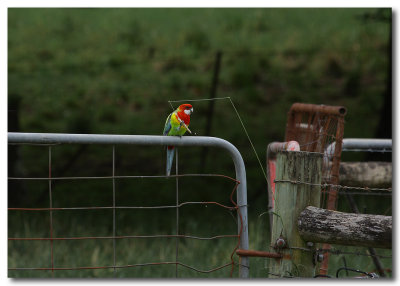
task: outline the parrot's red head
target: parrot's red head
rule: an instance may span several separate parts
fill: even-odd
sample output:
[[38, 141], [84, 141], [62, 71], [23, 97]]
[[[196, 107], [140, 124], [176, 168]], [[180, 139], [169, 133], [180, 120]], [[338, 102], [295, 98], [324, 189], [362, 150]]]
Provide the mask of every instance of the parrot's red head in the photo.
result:
[[178, 107], [179, 112], [182, 112], [187, 115], [190, 116], [193, 111], [193, 108], [191, 104], [183, 104]]

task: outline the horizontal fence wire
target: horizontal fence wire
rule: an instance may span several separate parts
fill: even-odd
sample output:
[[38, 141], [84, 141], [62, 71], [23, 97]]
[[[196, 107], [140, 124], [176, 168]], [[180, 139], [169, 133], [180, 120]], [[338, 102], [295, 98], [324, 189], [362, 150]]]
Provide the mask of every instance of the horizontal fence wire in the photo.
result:
[[227, 235], [218, 235], [210, 237], [200, 237], [191, 235], [171, 234], [158, 234], [156, 235], [136, 235], [114, 236], [105, 236], [73, 237], [57, 237], [49, 238], [45, 237], [37, 238], [32, 237], [30, 238], [8, 238], [8, 240], [20, 240], [18, 241], [31, 240], [33, 241], [38, 240], [42, 240], [46, 241], [53, 240], [86, 240], [91, 239], [89, 240], [100, 239], [121, 239], [144, 238], [186, 238], [202, 240], [212, 240], [222, 238], [237, 238], [240, 236], [231, 234]]
[[32, 211], [43, 211], [70, 210], [93, 210], [116, 209], [162, 209], [175, 208], [179, 208], [186, 205], [194, 205], [198, 204], [203, 205], [216, 205], [230, 210], [234, 210], [237, 208], [233, 207], [227, 206], [220, 203], [211, 201], [209, 202], [203, 201], [199, 201], [201, 202], [183, 202], [177, 205], [154, 206], [119, 206], [89, 207], [70, 207], [42, 208], [8, 208], [8, 210]]
[[367, 149], [351, 149], [343, 148], [342, 152], [343, 151], [350, 152], [364, 152], [381, 153], [392, 153], [392, 149], [375, 149], [371, 148]]
[[[338, 190], [345, 190], [345, 191], [341, 193], [354, 194], [362, 194], [367, 195], [372, 193], [377, 195], [380, 194], [381, 196], [383, 191], [389, 193], [385, 195], [392, 195], [392, 188], [377, 188], [363, 187], [347, 186], [331, 184], [326, 183], [318, 184], [295, 180], [283, 180], [275, 179], [274, 182], [277, 183], [281, 183], [300, 184], [314, 186], [325, 188], [329, 187], [332, 189], [328, 190], [323, 190], [323, 192], [335, 192]], [[350, 192], [346, 190], [361, 190], [366, 192]]]
[[[32, 180], [49, 181], [50, 206], [46, 208], [17, 208], [9, 207], [7, 211], [22, 211], [35, 212], [48, 211], [51, 218], [52, 212], [57, 211], [92, 210], [113, 210], [113, 236], [107, 236], [62, 237], [53, 237], [53, 232], [54, 226], [51, 219], [50, 231], [50, 237], [8, 237], [9, 241], [51, 241], [51, 267], [9, 267], [8, 270], [12, 271], [35, 270], [50, 271], [75, 270], [114, 269], [114, 277], [115, 275], [115, 269], [150, 266], [165, 265], [174, 265], [183, 267], [201, 273], [209, 273], [231, 266], [231, 270], [230, 275], [232, 276], [235, 265], [238, 265], [233, 258], [235, 251], [239, 248], [243, 224], [243, 219], [239, 208], [241, 207], [234, 201], [233, 196], [241, 182], [227, 175], [217, 174], [184, 174], [165, 176], [167, 175], [153, 175], [145, 176], [141, 175], [135, 176], [119, 176], [115, 175], [115, 145], [113, 145], [113, 172], [112, 176], [86, 176], [64, 177], [52, 177], [51, 172], [51, 147], [58, 144], [26, 144], [33, 145], [47, 146], [49, 149], [49, 177], [8, 177], [9, 180]], [[230, 195], [230, 200], [233, 206], [229, 206], [213, 201], [190, 201], [182, 202], [176, 205], [146, 206], [116, 206], [114, 198], [113, 201], [113, 206], [64, 207], [52, 207], [51, 186], [52, 181], [71, 180], [93, 180], [100, 179], [113, 180], [113, 199], [115, 196], [115, 187], [114, 183], [116, 179], [144, 179], [167, 178], [177, 178], [180, 177], [218, 177], [230, 180], [235, 184]], [[240, 222], [240, 229], [238, 234], [221, 234], [208, 237], [203, 237], [186, 234], [165, 234], [143, 235], [115, 235], [115, 210], [120, 209], [170, 209], [174, 208], [178, 209], [190, 205], [214, 205], [225, 209], [229, 211], [236, 211]], [[178, 238], [202, 240], [213, 240], [227, 238], [233, 238], [238, 240], [230, 256], [230, 262], [214, 268], [206, 270], [199, 269], [183, 263], [179, 261], [171, 262], [154, 262], [125, 265], [116, 265], [115, 246], [115, 241], [122, 239], [151, 239], [154, 238]], [[54, 266], [53, 245], [53, 241], [90, 240], [101, 240], [101, 239], [114, 241], [113, 245], [114, 253], [112, 266], [95, 266], [73, 267], [58, 267]]]
[[385, 259], [392, 259], [392, 255], [371, 254], [370, 254], [359, 251], [350, 251], [333, 248], [329, 249], [318, 249], [315, 251], [319, 252], [324, 253], [328, 252], [334, 255], [353, 255], [360, 256], [375, 257]]
[[[392, 255], [369, 254], [364, 252], [358, 251], [351, 251], [343, 250], [335, 248], [326, 249], [322, 248], [311, 249], [299, 247], [293, 247], [295, 246], [291, 247], [287, 247], [288, 249], [305, 251], [306, 252], [311, 252], [324, 253], [329, 252], [330, 254], [337, 255], [344, 255], [342, 254], [351, 255], [362, 256], [375, 257], [388, 259], [392, 259]], [[273, 244], [269, 247], [274, 248]]]
[[50, 178], [46, 177], [8, 177], [8, 179], [13, 180], [81, 180], [104, 179], [133, 179], [160, 178], [164, 178], [187, 177], [220, 177], [228, 179], [239, 184], [239, 181], [231, 177], [225, 175], [219, 174], [181, 174], [177, 175], [135, 175], [137, 176], [130, 175], [116, 176], [118, 175], [112, 176], [85, 176], [63, 177], [54, 177]]
[[[344, 250], [336, 248], [333, 247], [329, 249], [319, 248], [311, 249], [313, 248], [308, 248], [291, 246], [287, 246], [286, 249], [294, 250], [298, 250], [306, 252], [321, 253], [329, 253], [333, 255], [351, 255], [360, 256], [371, 257], [375, 257], [383, 259], [393, 259], [392, 255], [388, 255], [376, 254], [365, 253], [365, 251], [352, 251]], [[277, 247], [274, 245], [270, 245], [270, 249], [274, 249]]]
[[85, 270], [106, 269], [112, 269], [116, 268], [119, 269], [124, 268], [141, 267], [146, 266], [169, 265], [179, 265], [184, 267], [195, 271], [201, 273], [210, 273], [224, 268], [232, 265], [232, 261], [223, 265], [207, 270], [201, 270], [189, 265], [179, 262], [151, 262], [149, 263], [145, 263], [126, 265], [104, 266], [98, 266], [76, 267], [55, 267], [50, 268], [42, 267], [38, 268], [32, 267], [21, 268], [21, 267], [8, 268], [8, 270], [16, 271], [18, 270], [22, 271], [27, 270], [39, 270], [43, 271], [64, 270]]

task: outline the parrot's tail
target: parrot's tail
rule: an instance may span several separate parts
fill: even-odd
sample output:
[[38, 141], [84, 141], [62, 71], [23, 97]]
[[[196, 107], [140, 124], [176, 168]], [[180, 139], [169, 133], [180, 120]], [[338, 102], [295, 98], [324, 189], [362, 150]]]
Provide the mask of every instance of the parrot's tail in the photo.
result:
[[166, 175], [169, 176], [170, 176], [172, 166], [174, 155], [174, 150], [175, 152], [174, 146], [168, 146], [167, 148], [167, 152], [166, 169]]

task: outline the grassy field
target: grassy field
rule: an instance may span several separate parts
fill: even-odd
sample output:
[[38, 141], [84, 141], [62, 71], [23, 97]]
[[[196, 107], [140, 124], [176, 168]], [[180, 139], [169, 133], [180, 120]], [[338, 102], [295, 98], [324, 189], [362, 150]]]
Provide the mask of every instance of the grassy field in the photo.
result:
[[[373, 18], [380, 13], [391, 18], [391, 10], [361, 9], [8, 9], [8, 89], [9, 113], [18, 116], [18, 122], [11, 122], [19, 132], [33, 132], [129, 134], [161, 134], [166, 117], [171, 111], [168, 100], [209, 98], [216, 51], [223, 52], [217, 96], [231, 98], [237, 107], [261, 160], [265, 166], [265, 149], [270, 142], [283, 140], [287, 111], [294, 102], [347, 106], [345, 137], [372, 138], [376, 134], [387, 81], [389, 24]], [[248, 181], [249, 231], [251, 249], [268, 250], [267, 185], [251, 147], [229, 101], [216, 101], [211, 136], [222, 137], [237, 146], [245, 161]], [[112, 173], [112, 148], [97, 146], [61, 146], [52, 147], [52, 176], [104, 176]], [[94, 206], [112, 204], [112, 182], [95, 181], [57, 182], [54, 186], [53, 207]], [[96, 241], [58, 241], [54, 243], [55, 264], [61, 266], [113, 265], [112, 240]], [[162, 205], [175, 203], [174, 180], [131, 181], [117, 181], [117, 204], [138, 205]], [[165, 156], [163, 148], [121, 146], [116, 149], [116, 175], [155, 175], [164, 173]], [[54, 214], [55, 236], [112, 235], [111, 212], [60, 212]], [[232, 239], [207, 242], [180, 238], [180, 256], [184, 263], [204, 270], [227, 262], [235, 244]], [[117, 265], [175, 259], [175, 239], [146, 240], [117, 240]], [[180, 227], [185, 233], [204, 236], [235, 232], [236, 225], [230, 214], [223, 212], [188, 207], [182, 210]], [[148, 213], [117, 211], [117, 231], [119, 235], [159, 233], [176, 233], [173, 211]], [[11, 146], [9, 152], [17, 154], [9, 171], [9, 176], [44, 177], [48, 175], [48, 148], [41, 146]], [[201, 150], [194, 148], [181, 148], [179, 165], [182, 173], [219, 173], [234, 177], [233, 164], [225, 153], [210, 149], [205, 167], [201, 169]], [[210, 200], [228, 203], [232, 184], [223, 180], [211, 179], [180, 180], [181, 201]], [[9, 241], [9, 267], [50, 266], [49, 241], [25, 242]], [[48, 237], [48, 214], [18, 213], [9, 211], [9, 237]], [[13, 185], [9, 207], [48, 207], [48, 183], [34, 181]], [[9, 272], [10, 277], [114, 277], [113, 269], [101, 270], [43, 272], [39, 271]], [[175, 265], [117, 269], [116, 277], [175, 277]], [[205, 135], [209, 102], [194, 102], [194, 112], [190, 128], [199, 135]], [[386, 213], [392, 201], [361, 198], [357, 201], [371, 213]], [[372, 272], [371, 260], [361, 256], [348, 256], [347, 265]], [[230, 269], [226, 269], [207, 275], [180, 268], [180, 277], [228, 277]], [[251, 259], [251, 277], [266, 277], [266, 260]], [[340, 255], [332, 258], [332, 274], [343, 262]], [[348, 158], [364, 159], [363, 153]], [[385, 260], [385, 267], [391, 268], [391, 261]], [[344, 200], [340, 207], [346, 211]]]
[[[54, 267], [60, 267], [113, 266], [113, 241], [109, 239], [97, 240], [54, 241], [53, 246]], [[120, 266], [156, 262], [174, 262], [176, 257], [176, 238], [159, 238], [141, 239], [116, 239], [116, 265]], [[234, 238], [225, 238], [209, 241], [179, 238], [179, 261], [186, 265], [202, 270], [209, 270], [231, 262], [230, 257], [238, 240]], [[30, 270], [22, 271], [9, 271], [9, 277], [108, 277], [131, 278], [175, 278], [176, 272], [175, 265], [153, 265], [117, 269], [115, 273], [112, 269], [81, 270], [47, 271]], [[54, 237], [105, 236], [112, 236], [112, 231], [111, 225], [112, 219], [111, 211], [88, 214], [87, 211], [71, 215], [54, 213]], [[8, 267], [40, 267], [51, 268], [51, 251], [50, 241], [9, 241], [9, 248]], [[119, 215], [117, 221], [117, 235], [147, 235], [175, 233], [172, 210], [160, 216], [149, 216], [145, 223], [137, 223], [133, 215], [127, 216], [134, 219], [123, 219], [123, 214]], [[366, 271], [376, 271], [371, 258], [361, 255], [366, 253], [366, 248], [346, 247], [337, 245], [332, 247], [340, 250], [360, 253], [360, 255], [341, 254], [337, 255], [331, 255], [328, 275], [335, 277], [336, 271], [339, 267], [345, 266]], [[49, 237], [48, 222], [48, 212], [44, 214], [32, 216], [28, 218], [24, 215], [12, 216], [9, 224], [21, 224], [15, 232], [9, 230], [9, 236], [16, 237]], [[221, 234], [235, 234], [236, 226], [234, 219], [226, 217], [225, 221], [216, 220], [213, 226], [204, 221], [198, 221], [197, 217], [185, 216], [193, 222], [181, 225], [182, 233], [206, 237]], [[250, 249], [269, 251], [269, 234], [266, 214], [256, 219], [250, 219], [249, 226]], [[209, 273], [200, 273], [179, 265], [178, 272], [178, 278], [230, 278], [231, 266]], [[250, 258], [250, 278], [263, 278], [268, 277], [268, 259], [260, 258]], [[392, 260], [386, 258], [381, 260], [385, 268], [392, 268]], [[391, 256], [391, 250], [377, 249], [377, 254]], [[238, 269], [236, 265], [232, 277], [238, 277]], [[205, 211], [198, 211], [199, 216], [210, 215]], [[238, 264], [238, 257], [234, 255], [234, 261]], [[347, 277], [343, 271], [340, 277]], [[169, 222], [164, 216], [170, 217]], [[213, 215], [219, 212], [212, 211]], [[350, 273], [351, 278], [355, 273]]]

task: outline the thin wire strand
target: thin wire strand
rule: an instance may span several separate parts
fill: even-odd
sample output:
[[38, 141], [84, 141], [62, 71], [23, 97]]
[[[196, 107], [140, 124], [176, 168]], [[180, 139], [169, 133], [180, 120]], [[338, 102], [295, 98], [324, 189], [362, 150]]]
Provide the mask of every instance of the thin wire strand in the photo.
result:
[[[199, 201], [201, 202], [183, 202], [178, 205], [179, 206], [174, 205], [156, 206], [115, 206], [115, 209], [158, 209], [175, 208], [179, 208], [186, 205], [195, 205], [193, 204], [208, 205], [206, 204], [216, 205], [227, 209], [232, 210], [236, 209], [236, 207], [227, 206], [220, 203], [211, 201], [209, 202], [203, 201]], [[8, 208], [8, 210], [13, 211], [49, 211], [72, 210], [99, 210], [114, 209], [114, 207], [112, 206], [107, 206], [103, 207], [68, 207], [62, 208], [64, 207], [50, 208]]]
[[[387, 192], [381, 193], [383, 192], [360, 192], [344, 191], [340, 191], [339, 190], [338, 195], [354, 195], [371, 196], [382, 196], [391, 197], [392, 195], [392, 193]], [[325, 193], [329, 193], [329, 191], [322, 191]]]
[[[291, 246], [293, 247], [287, 247], [288, 249], [295, 250], [299, 250], [307, 252], [327, 253], [329, 253], [333, 255], [341, 255], [345, 254], [348, 255], [365, 256], [370, 257], [385, 258], [390, 259], [392, 258], [391, 254], [390, 256], [386, 255], [374, 254], [366, 253], [358, 251], [348, 251], [342, 250], [335, 248], [326, 249], [322, 248], [313, 249], [309, 249], [301, 247], [295, 247]], [[270, 248], [274, 248], [274, 246], [270, 244]]]
[[[179, 248], [179, 236], [178, 238], [179, 232], [179, 206], [178, 208], [179, 202], [179, 177], [176, 177], [176, 236], [177, 234], [176, 241], [176, 253], [175, 258], [176, 262], [178, 262]], [[178, 149], [176, 146], [175, 150], [176, 158], [176, 175], [178, 175]], [[176, 278], [178, 278], [178, 264], [176, 264], [175, 275]]]
[[[54, 268], [54, 261], [53, 242], [53, 220], [52, 211], [51, 209], [53, 208], [52, 203], [52, 182], [51, 178], [52, 174], [51, 172], [52, 168], [52, 152], [51, 146], [49, 146], [48, 153], [48, 162], [49, 180], [48, 184], [49, 188], [49, 203], [50, 209], [49, 213], [50, 219], [50, 247], [51, 263], [51, 267]], [[54, 270], [51, 271], [54, 273]]]
[[[116, 199], [115, 180], [115, 145], [113, 145], [112, 148], [112, 170], [113, 182], [112, 180], [113, 186], [113, 236], [116, 237]], [[116, 277], [116, 267], [115, 269], [116, 261], [116, 240], [114, 237], [113, 242], [113, 262], [114, 268], [113, 273], [114, 271], [114, 277]]]
[[350, 149], [344, 148], [343, 147], [342, 152], [344, 151], [347, 152], [365, 152], [382, 153], [392, 153], [392, 149]]
[[173, 110], [175, 109], [171, 103], [174, 102], [183, 102], [208, 101], [215, 100], [228, 99], [230, 102], [237, 116], [248, 139], [256, 157], [262, 171], [264, 177], [267, 183], [268, 183], [268, 178], [265, 171], [257, 152], [250, 137], [238, 111], [231, 98], [232, 97], [217, 97], [213, 98], [199, 99], [194, 99], [178, 100], [172, 101], [168, 100], [168, 102]]
[[324, 188], [329, 187], [337, 189], [353, 189], [357, 190], [374, 191], [381, 191], [392, 192], [392, 188], [375, 188], [363, 187], [359, 187], [347, 186], [339, 185], [324, 183], [322, 184], [305, 182], [301, 181], [291, 180], [279, 180], [275, 179], [274, 182], [277, 183], [282, 183], [301, 184], [313, 186], [318, 186]]
[[229, 99], [238, 117], [239, 121], [240, 121], [244, 131], [245, 131], [247, 137], [250, 143], [255, 154], [261, 169], [264, 177], [267, 183], [268, 183], [268, 179], [265, 171], [262, 164], [260, 159], [253, 144], [241, 118], [231, 98], [229, 96]]
[[392, 259], [392, 256], [376, 254], [371, 254], [363, 253], [358, 251], [354, 252], [350, 251], [346, 251], [334, 248], [330, 248], [332, 249], [317, 249], [318, 252], [324, 252], [322, 253], [328, 252], [333, 255], [341, 255], [343, 254], [360, 256], [375, 257], [385, 259]]
[[224, 238], [236, 238], [240, 236], [237, 234], [217, 235], [209, 237], [201, 237], [192, 235], [162, 234], [156, 234], [154, 235], [136, 235], [114, 236], [97, 236], [75, 237], [26, 237], [28, 238], [22, 237], [8, 238], [9, 241], [40, 241], [59, 240], [63, 241], [74, 240], [106, 240], [110, 239], [114, 240], [119, 239], [137, 239], [160, 238], [180, 238], [200, 240], [214, 240]]
[[[171, 176], [163, 175], [143, 175], [111, 176], [87, 176], [65, 177], [52, 177], [51, 180], [81, 180], [104, 179], [138, 179], [159, 178], [164, 178], [187, 177], [220, 177], [224, 178], [229, 179], [235, 182], [240, 183], [239, 181], [233, 178], [226, 175], [218, 174], [181, 174], [179, 175], [169, 175]], [[50, 180], [50, 178], [46, 177], [8, 177], [9, 180]]]
[[183, 263], [179, 262], [152, 262], [148, 263], [134, 264], [129, 265], [113, 266], [100, 266], [78, 267], [69, 267], [47, 268], [33, 268], [35, 267], [29, 268], [20, 268], [16, 267], [12, 268], [8, 268], [9, 271], [13, 271], [17, 270], [21, 271], [26, 270], [40, 270], [44, 271], [49, 270], [54, 270], [58, 271], [65, 270], [87, 270], [104, 269], [121, 268], [128, 268], [146, 266], [166, 265], [175, 264], [187, 268], [200, 273], [209, 273], [222, 269], [231, 265], [233, 263], [229, 263], [207, 270], [201, 270]]
[[172, 104], [173, 103], [183, 102], [187, 102], [204, 101], [209, 101], [216, 100], [229, 99], [229, 97], [217, 97], [213, 98], [199, 99], [194, 99], [178, 100], [168, 100], [168, 102], [173, 110], [175, 110], [175, 109]]

